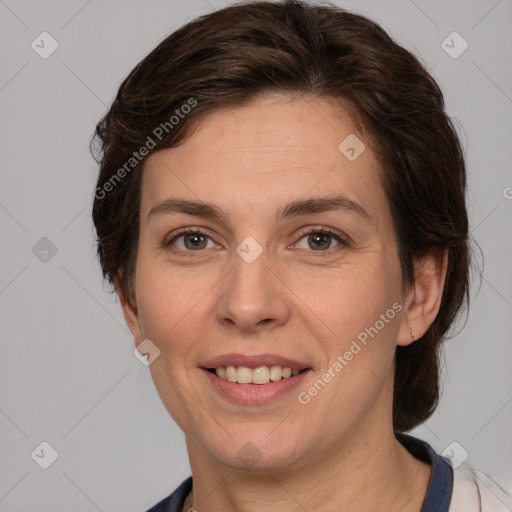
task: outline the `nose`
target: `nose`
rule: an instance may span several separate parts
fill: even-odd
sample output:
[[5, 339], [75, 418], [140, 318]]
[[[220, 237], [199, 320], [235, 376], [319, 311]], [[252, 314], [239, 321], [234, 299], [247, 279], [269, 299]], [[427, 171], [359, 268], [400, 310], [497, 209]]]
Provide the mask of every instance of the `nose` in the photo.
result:
[[236, 327], [240, 330], [247, 332], [257, 332], [261, 330], [273, 328], [285, 324], [291, 314], [288, 299], [290, 293], [277, 269], [271, 268], [265, 250], [253, 261], [249, 262], [235, 253], [233, 257], [233, 266], [222, 281], [222, 287], [217, 309], [217, 317], [220, 322], [229, 327]]

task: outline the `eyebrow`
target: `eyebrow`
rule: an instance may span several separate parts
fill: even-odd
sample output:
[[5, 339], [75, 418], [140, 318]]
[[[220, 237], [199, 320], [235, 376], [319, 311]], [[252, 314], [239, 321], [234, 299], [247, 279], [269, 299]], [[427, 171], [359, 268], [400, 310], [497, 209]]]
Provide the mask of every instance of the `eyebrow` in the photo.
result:
[[[341, 211], [352, 214], [356, 214], [366, 221], [371, 223], [371, 217], [361, 204], [354, 201], [343, 195], [338, 195], [329, 197], [320, 197], [297, 200], [289, 203], [280, 208], [276, 213], [276, 222], [285, 218], [295, 217], [308, 214], [312, 214], [333, 211]], [[173, 198], [168, 198], [154, 204], [148, 214], [148, 220], [152, 215], [163, 214], [170, 214], [179, 213], [222, 221], [226, 215], [217, 206], [211, 203]]]

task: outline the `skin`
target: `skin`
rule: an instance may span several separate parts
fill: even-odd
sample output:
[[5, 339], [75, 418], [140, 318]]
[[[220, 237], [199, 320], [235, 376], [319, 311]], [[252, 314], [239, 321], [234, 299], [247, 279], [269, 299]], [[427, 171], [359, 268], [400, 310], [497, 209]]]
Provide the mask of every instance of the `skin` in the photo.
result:
[[[392, 424], [392, 396], [395, 346], [411, 344], [411, 330], [420, 339], [438, 313], [445, 277], [446, 255], [431, 254], [416, 264], [417, 281], [402, 292], [401, 274], [390, 210], [378, 178], [379, 165], [369, 146], [352, 162], [337, 147], [351, 133], [364, 142], [364, 134], [357, 133], [343, 104], [312, 96], [300, 97], [276, 94], [261, 97], [245, 107], [225, 108], [203, 118], [192, 133], [180, 146], [156, 152], [146, 159], [142, 183], [140, 233], [135, 276], [135, 303], [120, 295], [123, 311], [136, 345], [149, 338], [162, 352], [149, 367], [157, 390], [168, 411], [184, 432], [195, 486], [183, 509], [193, 507], [199, 511], [329, 511], [336, 503], [348, 512], [375, 510], [420, 512], [430, 477], [430, 466], [416, 459], [395, 440]], [[219, 395], [198, 367], [205, 359], [231, 352], [248, 354], [275, 353], [308, 362], [312, 369], [302, 387], [266, 405], [235, 405]], [[358, 334], [374, 324], [397, 301], [403, 308], [306, 406], [297, 401], [297, 392], [307, 390], [349, 347]], [[362, 205], [372, 219], [341, 211], [309, 214], [276, 222], [275, 211], [292, 200], [343, 194]], [[147, 215], [155, 204], [170, 197], [212, 202], [226, 214], [222, 221], [180, 213]], [[257, 240], [263, 252], [249, 264], [235, 250], [248, 235]], [[315, 245], [305, 232], [325, 226], [350, 239], [348, 246], [327, 236]], [[247, 468], [237, 454], [249, 442], [260, 458], [254, 466]], [[179, 228], [200, 227], [207, 238], [181, 237], [165, 248]], [[202, 249], [192, 250], [194, 240]]]

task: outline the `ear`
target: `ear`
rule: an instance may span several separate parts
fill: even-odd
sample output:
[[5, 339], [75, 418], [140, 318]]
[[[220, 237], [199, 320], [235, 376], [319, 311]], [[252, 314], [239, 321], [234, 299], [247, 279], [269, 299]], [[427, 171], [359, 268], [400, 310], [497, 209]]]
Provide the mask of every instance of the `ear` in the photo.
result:
[[[422, 337], [436, 318], [440, 307], [446, 276], [448, 257], [448, 249], [432, 249], [428, 254], [414, 262], [415, 270], [415, 280], [407, 295], [404, 308], [405, 312], [400, 327], [397, 339], [397, 345], [406, 346]], [[411, 337], [411, 331], [414, 335], [414, 341]]]
[[142, 342], [144, 338], [141, 331], [138, 320], [138, 311], [135, 296], [131, 297], [127, 297], [121, 284], [121, 274], [118, 274], [115, 279], [115, 289], [120, 301], [125, 321], [134, 337], [135, 346], [138, 346]]

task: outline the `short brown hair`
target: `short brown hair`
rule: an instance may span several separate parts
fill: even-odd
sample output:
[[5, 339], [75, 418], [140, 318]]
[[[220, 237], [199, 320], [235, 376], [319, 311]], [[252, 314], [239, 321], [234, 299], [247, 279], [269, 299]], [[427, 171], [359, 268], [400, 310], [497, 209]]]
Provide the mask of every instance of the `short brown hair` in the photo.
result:
[[[393, 409], [393, 424], [396, 432], [409, 430], [428, 418], [436, 408], [439, 397], [439, 348], [448, 330], [469, 300], [470, 247], [465, 199], [466, 173], [463, 152], [453, 124], [445, 112], [443, 96], [436, 82], [417, 58], [397, 43], [376, 23], [365, 17], [328, 4], [310, 5], [301, 1], [288, 0], [280, 2], [255, 1], [236, 4], [193, 20], [167, 37], [135, 67], [123, 82], [109, 111], [97, 125], [93, 142], [98, 142], [100, 170], [93, 208], [99, 258], [105, 279], [115, 286], [119, 277], [117, 291], [127, 297], [133, 297], [132, 279], [137, 257], [140, 190], [144, 158], [132, 163], [132, 169], [126, 167], [126, 161], [152, 140], [150, 152], [175, 146], [189, 134], [194, 121], [225, 106], [241, 106], [261, 95], [272, 92], [307, 94], [346, 102], [351, 107], [352, 121], [364, 133], [381, 166], [381, 180], [392, 214], [404, 286], [415, 282], [413, 260], [436, 248], [448, 249], [448, 266], [440, 310], [435, 320], [420, 340], [406, 347], [397, 347]], [[196, 103], [177, 123], [169, 122], [171, 116], [192, 100]], [[152, 136], [157, 126], [165, 126], [160, 138]]]

